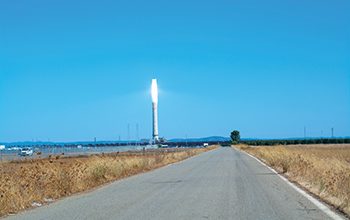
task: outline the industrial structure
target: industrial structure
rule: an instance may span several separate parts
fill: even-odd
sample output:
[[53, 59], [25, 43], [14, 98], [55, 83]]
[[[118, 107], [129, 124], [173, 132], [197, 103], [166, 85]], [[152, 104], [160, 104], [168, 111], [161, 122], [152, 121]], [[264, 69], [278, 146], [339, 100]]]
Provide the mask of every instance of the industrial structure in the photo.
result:
[[158, 90], [157, 79], [152, 79], [151, 89], [152, 103], [153, 122], [153, 139], [154, 143], [158, 143], [159, 141], [158, 124]]

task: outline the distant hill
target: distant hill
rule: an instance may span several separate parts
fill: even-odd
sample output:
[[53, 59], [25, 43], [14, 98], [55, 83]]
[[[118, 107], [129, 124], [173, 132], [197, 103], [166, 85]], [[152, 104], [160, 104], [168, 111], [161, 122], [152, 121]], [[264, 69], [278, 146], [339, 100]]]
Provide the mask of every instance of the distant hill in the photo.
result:
[[227, 137], [217, 136], [210, 136], [212, 137], [196, 138], [187, 138], [189, 139], [180, 138], [170, 139], [169, 142], [223, 142], [230, 141], [231, 139]]

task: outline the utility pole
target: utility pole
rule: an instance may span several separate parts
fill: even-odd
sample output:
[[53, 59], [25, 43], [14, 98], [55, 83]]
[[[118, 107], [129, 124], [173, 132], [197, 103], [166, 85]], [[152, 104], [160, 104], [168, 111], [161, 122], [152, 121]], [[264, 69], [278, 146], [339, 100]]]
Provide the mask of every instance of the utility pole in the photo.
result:
[[127, 142], [129, 146], [130, 138], [130, 125], [128, 122], [127, 131], [127, 140], [128, 138]]
[[139, 125], [137, 122], [136, 127], [136, 140], [138, 146], [139, 143]]
[[306, 139], [306, 127], [304, 125], [304, 139]]
[[331, 128], [331, 137], [334, 138], [334, 128]]

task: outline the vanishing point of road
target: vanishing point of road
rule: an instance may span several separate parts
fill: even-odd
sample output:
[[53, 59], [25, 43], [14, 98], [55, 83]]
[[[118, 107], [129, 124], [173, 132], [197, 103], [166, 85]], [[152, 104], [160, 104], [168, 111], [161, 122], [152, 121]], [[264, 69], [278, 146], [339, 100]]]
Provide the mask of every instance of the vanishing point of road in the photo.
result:
[[107, 185], [90, 192], [69, 197], [39, 208], [23, 212], [17, 215], [11, 216], [7, 219], [24, 219], [28, 220], [51, 219], [55, 220], [88, 219], [147, 219], [151, 220], [206, 219], [267, 219], [271, 220], [278, 219], [330, 219], [327, 215], [320, 210], [302, 195], [296, 191], [274, 173], [247, 155], [231, 148], [220, 148], [150, 172], [130, 177]]

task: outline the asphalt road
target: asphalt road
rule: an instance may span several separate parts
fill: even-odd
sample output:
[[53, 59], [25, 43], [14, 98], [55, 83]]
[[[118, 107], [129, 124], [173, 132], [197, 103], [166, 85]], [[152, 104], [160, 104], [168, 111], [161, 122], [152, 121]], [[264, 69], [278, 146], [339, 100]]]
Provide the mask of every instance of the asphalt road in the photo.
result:
[[255, 160], [244, 154], [230, 148], [222, 148], [202, 154], [193, 158], [146, 173], [134, 176], [108, 185], [91, 192], [70, 197], [42, 207], [24, 212], [14, 216], [11, 216], [7, 219], [24, 219], [28, 220], [51, 219], [57, 220], [72, 219], [157, 219], [161, 220], [196, 219], [294, 219], [328, 219], [330, 218], [303, 196], [297, 192], [268, 169]]

